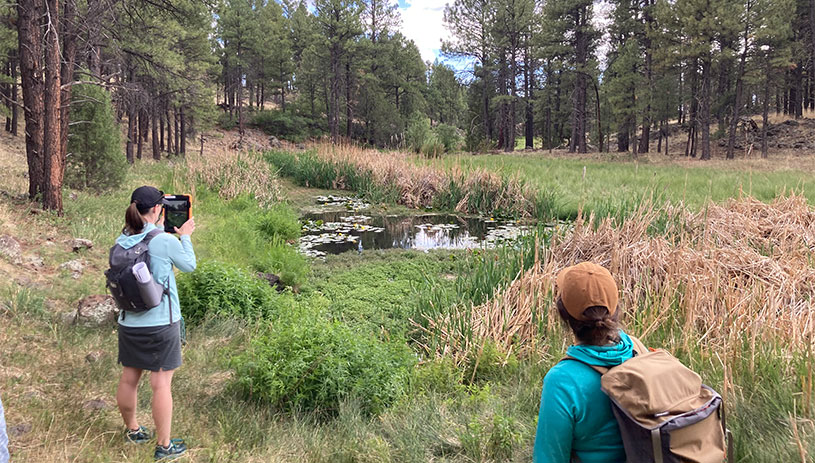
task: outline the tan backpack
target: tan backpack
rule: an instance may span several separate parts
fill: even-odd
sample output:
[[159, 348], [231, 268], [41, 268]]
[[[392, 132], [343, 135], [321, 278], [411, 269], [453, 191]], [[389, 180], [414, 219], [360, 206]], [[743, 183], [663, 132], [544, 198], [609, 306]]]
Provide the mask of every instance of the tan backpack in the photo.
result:
[[[689, 369], [665, 350], [649, 350], [637, 339], [632, 336], [634, 357], [619, 365], [611, 368], [587, 365], [602, 375], [601, 388], [611, 401], [614, 414], [619, 425], [628, 463], [715, 463], [732, 462], [732, 439], [726, 425], [724, 406], [720, 395], [711, 388], [703, 384], [699, 375]], [[564, 360], [578, 360], [567, 356]]]

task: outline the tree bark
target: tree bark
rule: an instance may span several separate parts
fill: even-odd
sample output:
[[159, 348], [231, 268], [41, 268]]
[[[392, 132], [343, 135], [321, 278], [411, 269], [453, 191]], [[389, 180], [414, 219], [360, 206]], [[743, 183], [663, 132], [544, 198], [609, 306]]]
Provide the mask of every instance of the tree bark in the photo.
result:
[[710, 108], [711, 104], [710, 83], [710, 77], [711, 61], [710, 52], [707, 51], [702, 63], [702, 87], [700, 101], [699, 121], [701, 128], [701, 133], [702, 153], [700, 157], [701, 160], [708, 160], [711, 158], [710, 135]]
[[60, 69], [59, 0], [46, 0], [44, 36], [45, 48], [45, 71], [44, 102], [45, 106], [43, 130], [44, 179], [43, 188], [43, 208], [56, 211], [61, 215], [62, 211], [62, 197], [61, 193], [63, 166], [64, 161], [61, 156], [60, 142], [61, 128], [60, 117], [61, 95]]
[[160, 118], [157, 111], [153, 110], [151, 120], [151, 135], [152, 155], [154, 160], [161, 161], [161, 148], [159, 143], [159, 139], [158, 120]]
[[156, 117], [158, 120], [159, 128], [158, 132], [159, 140], [159, 148], [162, 153], [165, 149], [164, 140], [164, 115], [159, 110]]
[[12, 80], [11, 87], [11, 98], [12, 102], [11, 107], [12, 116], [11, 121], [11, 132], [14, 137], [18, 136], [18, 113], [19, 115], [18, 106], [17, 62], [17, 52], [12, 49], [11, 56], [11, 76]]
[[44, 122], [44, 84], [42, 70], [42, 42], [40, 32], [40, 22], [44, 9], [44, 0], [19, 0], [17, 4], [18, 20], [17, 19], [21, 78], [24, 108], [26, 149], [29, 179], [29, 199], [34, 200], [41, 194], [44, 176], [43, 140], [44, 136], [43, 126]]
[[352, 136], [353, 124], [352, 89], [351, 61], [350, 58], [346, 61], [345, 72], [346, 96], [346, 138], [350, 140]]
[[576, 12], [575, 49], [575, 62], [577, 69], [575, 79], [575, 87], [573, 99], [572, 118], [572, 137], [570, 143], [570, 152], [586, 153], [586, 104], [587, 82], [585, 71], [585, 67], [588, 57], [588, 48], [589, 38], [583, 29], [587, 20], [587, 7], [582, 7]]
[[183, 157], [186, 153], [186, 123], [184, 111], [183, 106], [179, 108], [180, 130], [179, 138], [180, 140], [180, 153]]
[[144, 137], [143, 139], [143, 126], [144, 114], [142, 110], [134, 111], [134, 113], [138, 115], [134, 129], [135, 131], [135, 136], [137, 147], [137, 152], [136, 156], [140, 161], [142, 158]]
[[[745, 70], [747, 56], [749, 45], [749, 36], [750, 26], [748, 21], [745, 25], [743, 40], [743, 50], [740, 57], [736, 86], [736, 91], [731, 120], [730, 122], [728, 142], [726, 154], [726, 159], [734, 159], [735, 155], [734, 153], [735, 145], [736, 133], [740, 116], [743, 94], [743, 78]], [[750, 7], [750, 2], [748, 2], [747, 16], [749, 19]]]
[[598, 147], [598, 151], [602, 153], [604, 150], [603, 146], [604, 138], [602, 127], [601, 111], [599, 89], [598, 85], [597, 80], [593, 80], [593, 85], [595, 90], [596, 102], [596, 113], [598, 133], [598, 138], [599, 142]]
[[766, 64], [764, 83], [764, 100], [762, 106], [762, 132], [761, 155], [763, 159], [768, 158], [768, 139], [767, 141], [769, 107], [770, 91], [770, 74], [771, 70], [770, 65], [770, 60], [769, 56], [765, 56]]
[[533, 94], [534, 82], [533, 83], [534, 75], [532, 60], [528, 44], [525, 50], [524, 68], [525, 74], [525, 115], [525, 149], [534, 149], [534, 113], [532, 103], [534, 98]]
[[[181, 137], [179, 125], [179, 115], [177, 110], [173, 111], [174, 121], [174, 153], [177, 157], [180, 153], [180, 141]], [[239, 118], [243, 119], [242, 118], [242, 113], [240, 107], [241, 107], [239, 103]]]

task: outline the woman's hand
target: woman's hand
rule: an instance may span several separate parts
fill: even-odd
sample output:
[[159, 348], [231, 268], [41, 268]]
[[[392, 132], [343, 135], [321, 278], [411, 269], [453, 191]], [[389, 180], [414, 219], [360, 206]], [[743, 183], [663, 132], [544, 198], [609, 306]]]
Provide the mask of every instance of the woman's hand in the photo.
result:
[[159, 216], [158, 220], [154, 223], [156, 227], [162, 230], [166, 229], [165, 228], [165, 215], [163, 211], [163, 210], [158, 212]]
[[192, 217], [187, 221], [180, 227], [174, 227], [176, 233], [181, 236], [185, 235], [190, 236], [195, 230], [195, 224], [194, 217]]

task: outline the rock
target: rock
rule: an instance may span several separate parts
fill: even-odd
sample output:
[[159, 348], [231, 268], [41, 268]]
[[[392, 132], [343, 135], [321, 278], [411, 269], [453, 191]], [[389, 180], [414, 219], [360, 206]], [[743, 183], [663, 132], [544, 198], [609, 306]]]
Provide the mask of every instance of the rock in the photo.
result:
[[24, 394], [24, 397], [29, 399], [36, 400], [43, 400], [45, 399], [45, 395], [41, 392], [37, 390], [30, 390]]
[[83, 403], [82, 407], [87, 410], [98, 411], [107, 409], [110, 406], [104, 400], [100, 399], [93, 399], [95, 400], [90, 400]]
[[74, 238], [70, 243], [73, 252], [78, 252], [84, 249], [90, 249], [93, 247], [93, 243], [91, 240], [80, 238]]
[[35, 255], [28, 255], [23, 258], [23, 264], [34, 269], [39, 269], [44, 267], [44, 262], [41, 256]]
[[277, 149], [278, 149], [282, 148], [282, 144], [280, 140], [276, 137], [274, 136], [270, 136], [269, 139], [269, 144], [272, 148]]
[[258, 272], [257, 277], [261, 279], [266, 280], [270, 286], [274, 288], [278, 291], [282, 291], [285, 289], [285, 285], [280, 281], [280, 277], [276, 275], [270, 273], [266, 273]]
[[33, 429], [33, 425], [30, 423], [23, 423], [15, 425], [8, 427], [8, 433], [9, 437], [14, 438], [18, 438], [28, 433]]
[[67, 325], [73, 324], [77, 322], [77, 313], [76, 311], [72, 311], [70, 312], [65, 312], [61, 314], [60, 313], [60, 318], [63, 323]]
[[119, 310], [115, 302], [111, 296], [107, 295], [92, 295], [86, 297], [79, 301], [77, 310], [74, 319], [74, 323], [80, 323], [87, 326], [98, 326], [114, 323], [118, 316]]
[[58, 267], [62, 270], [68, 270], [72, 272], [72, 278], [76, 279], [80, 278], [84, 270], [85, 266], [84, 261], [80, 259], [76, 259], [63, 263]]
[[0, 235], [0, 255], [13, 263], [18, 264], [21, 262], [22, 249], [20, 243], [12, 237], [8, 235]]
[[99, 361], [104, 355], [104, 353], [100, 351], [94, 351], [86, 355], [85, 360], [89, 363], [95, 363]]

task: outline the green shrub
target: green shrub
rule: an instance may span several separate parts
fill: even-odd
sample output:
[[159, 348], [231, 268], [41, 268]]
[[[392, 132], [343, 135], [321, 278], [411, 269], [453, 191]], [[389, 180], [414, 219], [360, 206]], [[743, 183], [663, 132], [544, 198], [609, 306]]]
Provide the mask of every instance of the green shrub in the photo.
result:
[[444, 151], [449, 152], [458, 150], [462, 142], [462, 138], [459, 133], [459, 131], [456, 127], [446, 124], [439, 124], [434, 128], [434, 132], [440, 144], [444, 146]]
[[373, 335], [360, 333], [339, 322], [331, 320], [313, 311], [303, 309], [288, 313], [270, 327], [253, 338], [248, 349], [233, 360], [238, 388], [247, 396], [270, 404], [282, 411], [306, 411], [325, 416], [335, 416], [342, 402], [353, 401], [367, 414], [375, 415], [381, 412], [403, 394], [412, 368], [415, 364], [415, 357], [405, 343], [379, 341]]
[[462, 387], [463, 373], [457, 366], [453, 360], [445, 357], [446, 358], [435, 359], [426, 362], [416, 368], [413, 376], [412, 389], [418, 392], [446, 394], [452, 393], [458, 390]]
[[431, 128], [430, 119], [420, 113], [415, 113], [409, 120], [405, 135], [405, 142], [408, 148], [418, 153], [422, 152], [422, 148], [426, 145], [431, 146], [434, 142], [435, 137]]
[[285, 112], [277, 110], [260, 111], [252, 117], [251, 124], [269, 134], [284, 139], [297, 142], [316, 135], [310, 128], [310, 120], [291, 112]]
[[279, 276], [281, 283], [287, 286], [298, 287], [304, 284], [310, 269], [309, 264], [305, 256], [298, 252], [296, 248], [287, 244], [276, 238], [263, 248], [259, 253], [255, 255], [252, 261], [253, 268], [259, 272], [266, 273], [271, 273]]
[[181, 275], [178, 280], [179, 297], [183, 316], [188, 322], [195, 323], [210, 317], [231, 317], [251, 320], [262, 318], [269, 318], [276, 313], [282, 297], [265, 281], [239, 267], [214, 261], [200, 263], [195, 272]]
[[235, 128], [238, 124], [237, 117], [233, 117], [229, 112], [219, 112], [217, 119], [217, 126], [224, 130], [229, 131]]
[[259, 217], [258, 222], [258, 228], [265, 238], [272, 239], [293, 240], [299, 238], [301, 231], [301, 226], [297, 215], [292, 208], [283, 203], [279, 203], [272, 206]]
[[81, 189], [107, 190], [118, 187], [124, 181], [127, 165], [126, 159], [121, 149], [120, 132], [115, 120], [109, 93], [99, 86], [88, 84], [73, 85], [71, 104], [71, 122], [68, 141], [68, 154], [64, 181], [72, 188]]
[[431, 137], [421, 146], [420, 152], [424, 155], [429, 158], [434, 158], [439, 157], [445, 152], [445, 148], [443, 144], [439, 141], [435, 135], [431, 135]]

